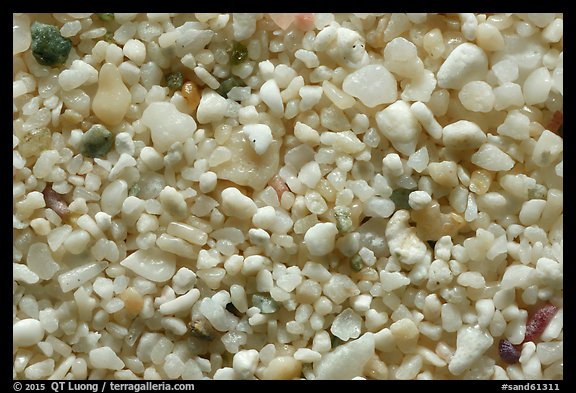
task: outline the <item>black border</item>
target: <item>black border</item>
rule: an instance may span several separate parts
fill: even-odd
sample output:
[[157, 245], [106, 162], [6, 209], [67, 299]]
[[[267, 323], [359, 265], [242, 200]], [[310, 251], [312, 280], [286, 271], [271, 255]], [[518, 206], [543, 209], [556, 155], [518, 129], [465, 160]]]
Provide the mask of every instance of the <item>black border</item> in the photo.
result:
[[[210, 2], [183, 2], [171, 5], [170, 9], [212, 12], [228, 8], [232, 11], [253, 12], [279, 12], [280, 5], [285, 12], [288, 7], [292, 12], [304, 10], [317, 12], [330, 8], [329, 12], [372, 11], [383, 9], [387, 11], [422, 11], [447, 12], [462, 11], [462, 8], [481, 8], [480, 12], [511, 12], [540, 12], [544, 10], [564, 13], [564, 27], [568, 32], [574, 28], [571, 9], [572, 2], [553, 0], [545, 3], [527, 2], [498, 2], [482, 3], [473, 7], [469, 4], [444, 0], [432, 3], [402, 2], [356, 1], [352, 4], [345, 2], [331, 2], [328, 7], [321, 2], [308, 2], [292, 1], [282, 4], [271, 2], [262, 3], [252, 2], [220, 2], [216, 5]], [[561, 391], [574, 384], [573, 364], [574, 344], [571, 334], [564, 334], [565, 359], [566, 366], [563, 381], [462, 381], [457, 380], [443, 381], [369, 381], [370, 388], [400, 388], [398, 387], [451, 390], [458, 391], [467, 386], [473, 386], [484, 391], [502, 391], [502, 384], [521, 385], [528, 383], [558, 383]], [[50, 12], [94, 9], [106, 11], [114, 10], [126, 11], [135, 8], [144, 8], [148, 11], [164, 11], [167, 7], [161, 2], [157, 2], [136, 6], [130, 2], [99, 2], [92, 7], [82, 2], [59, 1], [54, 3], [13, 3], [3, 2], [3, 6], [9, 6], [12, 12], [35, 12], [50, 9]], [[247, 388], [267, 390], [274, 386], [291, 389], [295, 383], [298, 389], [316, 389], [328, 386], [347, 389], [358, 385], [348, 385], [351, 381], [307, 381], [302, 383], [289, 381], [260, 381], [256, 383], [249, 381], [194, 381], [196, 391], [206, 391], [205, 389]], [[574, 51], [572, 38], [573, 34], [565, 33], [563, 37], [570, 37], [563, 44], [568, 47], [565, 63], [571, 65]], [[6, 355], [7, 364], [1, 369], [7, 373], [6, 380], [10, 380], [9, 389], [15, 391], [11, 375], [10, 358]], [[574, 210], [571, 204], [564, 204], [564, 215], [569, 218], [569, 222], [575, 219]], [[564, 267], [569, 278], [575, 277], [571, 271], [574, 269], [571, 259], [572, 253], [564, 257], [569, 261]], [[44, 385], [46, 391], [51, 391], [50, 381], [18, 381], [24, 384]], [[573, 163], [570, 157], [563, 173], [570, 178], [575, 171], [570, 170]], [[573, 331], [573, 319], [564, 318], [564, 330]], [[568, 194], [568, 200], [574, 200], [572, 187], [565, 188], [563, 192]], [[571, 108], [572, 95], [568, 93], [568, 99], [564, 95], [565, 107]], [[575, 244], [569, 240], [573, 232], [565, 230], [566, 244]], [[2, 287], [11, 300], [11, 285], [6, 284]], [[565, 127], [568, 131], [568, 142], [574, 138], [570, 127]], [[569, 310], [573, 307], [570, 301], [563, 305]], [[162, 381], [169, 384], [177, 383], [182, 381]], [[11, 321], [6, 320], [3, 326], [10, 326]], [[9, 264], [5, 262], [4, 269], [10, 269]], [[8, 270], [5, 275], [12, 276], [12, 271]], [[1, 14], [8, 18], [10, 13]], [[8, 319], [8, 311], [3, 318]], [[10, 26], [6, 20], [6, 29]], [[564, 80], [570, 81], [571, 76]], [[4, 222], [8, 223], [9, 216]]]

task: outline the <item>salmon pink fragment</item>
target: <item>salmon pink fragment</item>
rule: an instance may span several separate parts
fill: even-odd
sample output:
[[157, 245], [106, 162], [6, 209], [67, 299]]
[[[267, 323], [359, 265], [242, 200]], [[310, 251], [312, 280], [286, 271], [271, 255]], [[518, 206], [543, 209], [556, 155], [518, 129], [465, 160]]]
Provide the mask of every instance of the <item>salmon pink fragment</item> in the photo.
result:
[[50, 208], [56, 212], [61, 218], [65, 218], [69, 213], [69, 208], [62, 195], [58, 193], [52, 189], [51, 185], [48, 184], [45, 188], [43, 192], [46, 206]]
[[286, 30], [292, 23], [295, 19], [296, 18], [296, 14], [292, 13], [269, 13], [270, 18], [283, 30]]
[[270, 180], [268, 184], [276, 191], [278, 196], [278, 200], [281, 201], [282, 194], [286, 191], [290, 191], [286, 184], [284, 180], [278, 175], [274, 175]]
[[559, 135], [562, 136], [562, 133], [558, 133], [563, 123], [563, 113], [560, 111], [556, 111], [553, 115], [549, 122], [547, 126], [547, 129], [554, 133]]
[[533, 341], [539, 338], [554, 316], [558, 310], [558, 308], [551, 304], [546, 304], [541, 308], [537, 310], [534, 314], [528, 321], [526, 327], [526, 332], [524, 342]]
[[272, 20], [283, 30], [287, 30], [294, 22], [297, 29], [304, 31], [311, 31], [314, 27], [314, 13], [270, 13], [269, 15]]
[[303, 31], [309, 31], [313, 29], [314, 27], [314, 14], [312, 13], [300, 13], [296, 15], [295, 19], [296, 27], [299, 29]]

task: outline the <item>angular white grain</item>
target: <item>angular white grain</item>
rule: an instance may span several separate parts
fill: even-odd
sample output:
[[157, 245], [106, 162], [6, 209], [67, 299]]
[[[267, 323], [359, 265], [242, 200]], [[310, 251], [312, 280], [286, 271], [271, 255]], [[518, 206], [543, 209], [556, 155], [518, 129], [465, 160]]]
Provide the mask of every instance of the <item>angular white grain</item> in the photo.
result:
[[489, 143], [484, 143], [477, 152], [474, 153], [471, 157], [471, 162], [480, 167], [492, 171], [506, 171], [511, 169], [514, 165], [514, 160], [507, 154], [494, 145]]
[[[171, 145], [176, 142], [184, 142], [188, 139], [192, 138], [197, 127], [194, 118], [186, 114], [179, 111], [175, 105], [169, 102], [154, 102], [147, 107], [144, 111], [141, 119], [142, 123], [150, 129], [153, 145], [156, 150], [161, 153], [168, 151]], [[198, 115], [199, 122], [203, 123], [200, 119]]]
[[129, 269], [138, 275], [151, 281], [158, 282], [164, 282], [172, 278], [176, 270], [176, 259], [174, 255], [163, 251], [155, 247], [145, 250], [138, 250], [130, 255], [120, 262], [121, 265]]
[[263, 102], [269, 107], [272, 114], [279, 117], [283, 114], [284, 109], [280, 92], [277, 82], [273, 79], [272, 79], [265, 82], [260, 88], [260, 95]]
[[379, 129], [384, 136], [390, 140], [395, 148], [400, 152], [407, 155], [412, 154], [415, 150], [421, 128], [420, 124], [410, 109], [410, 106], [405, 102], [399, 100], [384, 109], [376, 114], [376, 121]]
[[474, 364], [494, 342], [493, 337], [478, 327], [468, 326], [470, 327], [464, 327], [457, 332], [456, 350], [449, 363], [448, 370], [454, 375], [459, 375]]
[[197, 288], [193, 288], [185, 294], [178, 297], [165, 303], [161, 304], [159, 309], [160, 313], [164, 315], [171, 314], [175, 314], [184, 311], [190, 310], [194, 304], [200, 297], [200, 292]]
[[89, 361], [92, 366], [96, 369], [102, 369], [119, 370], [123, 368], [125, 364], [116, 354], [109, 346], [103, 346], [98, 348], [92, 349], [89, 353]]
[[484, 80], [488, 69], [488, 59], [485, 52], [477, 46], [471, 43], [463, 43], [456, 47], [449, 55], [439, 69], [437, 73], [438, 86], [442, 88], [453, 89], [459, 89], [467, 83], [476, 80]]
[[68, 292], [79, 287], [99, 275], [108, 265], [104, 262], [94, 262], [85, 264], [62, 273], [58, 277], [58, 282], [63, 292]]
[[323, 356], [321, 360], [314, 364], [316, 379], [323, 380], [348, 380], [361, 375], [365, 365], [374, 354], [375, 346], [374, 334], [370, 333], [365, 333], [360, 338], [345, 344], [339, 346], [331, 352]]
[[272, 133], [269, 126], [264, 124], [248, 124], [243, 127], [243, 131], [256, 154], [261, 155], [265, 154], [268, 148], [273, 140]]
[[308, 250], [311, 255], [318, 256], [326, 255], [334, 249], [335, 242], [335, 238], [338, 233], [335, 223], [318, 223], [309, 229], [304, 236], [304, 241]]
[[397, 82], [393, 75], [383, 66], [378, 64], [372, 64], [363, 67], [347, 75], [342, 84], [342, 88], [346, 93], [359, 99], [365, 105], [370, 108], [376, 107], [377, 105], [391, 103], [395, 102], [397, 98]]
[[31, 271], [37, 274], [42, 280], [48, 280], [52, 278], [56, 272], [60, 269], [60, 265], [54, 260], [48, 246], [44, 243], [35, 243], [30, 246], [27, 257], [27, 264]]
[[362, 318], [353, 310], [348, 308], [338, 314], [332, 323], [330, 330], [334, 336], [338, 337], [343, 341], [347, 341], [350, 339], [354, 339], [359, 337], [361, 332]]

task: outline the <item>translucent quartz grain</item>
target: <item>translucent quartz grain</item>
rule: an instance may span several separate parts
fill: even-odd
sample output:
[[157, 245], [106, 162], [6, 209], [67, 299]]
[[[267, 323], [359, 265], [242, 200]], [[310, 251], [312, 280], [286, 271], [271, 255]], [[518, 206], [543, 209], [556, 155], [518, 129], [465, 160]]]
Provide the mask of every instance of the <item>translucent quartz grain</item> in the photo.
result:
[[164, 282], [171, 278], [175, 272], [175, 257], [171, 254], [164, 252], [157, 248], [152, 248], [147, 250], [139, 250], [133, 253], [122, 261], [121, 265], [126, 267], [142, 277], [155, 282]]
[[100, 70], [99, 77], [98, 88], [97, 92], [92, 101], [92, 109], [98, 118], [107, 125], [114, 126], [120, 123], [127, 111], [130, 103], [130, 93], [122, 81], [121, 76], [116, 66], [110, 63], [105, 63]]
[[13, 55], [24, 52], [29, 48], [31, 43], [30, 26], [30, 20], [29, 16], [25, 15], [13, 15]]

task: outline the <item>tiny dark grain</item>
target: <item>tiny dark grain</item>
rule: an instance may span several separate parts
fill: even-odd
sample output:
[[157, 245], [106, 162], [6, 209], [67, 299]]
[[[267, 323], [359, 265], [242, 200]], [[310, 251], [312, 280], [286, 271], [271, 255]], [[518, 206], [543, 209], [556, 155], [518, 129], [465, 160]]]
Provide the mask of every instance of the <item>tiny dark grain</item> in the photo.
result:
[[499, 343], [499, 347], [498, 348], [500, 357], [505, 363], [512, 364], [518, 363], [520, 357], [520, 353], [512, 343], [506, 339], [502, 339]]

